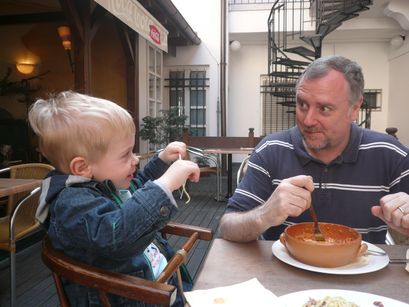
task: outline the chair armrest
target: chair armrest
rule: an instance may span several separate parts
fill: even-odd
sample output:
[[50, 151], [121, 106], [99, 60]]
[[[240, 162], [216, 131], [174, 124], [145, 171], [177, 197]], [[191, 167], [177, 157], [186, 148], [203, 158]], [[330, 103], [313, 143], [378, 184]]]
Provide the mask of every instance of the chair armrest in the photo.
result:
[[185, 237], [189, 237], [196, 232], [198, 233], [198, 239], [203, 240], [209, 241], [212, 240], [213, 236], [212, 230], [210, 229], [197, 226], [190, 225], [172, 222], [169, 222], [161, 231], [162, 233], [176, 235]]
[[78, 262], [70, 258], [63, 253], [54, 249], [53, 248], [47, 237], [43, 240], [42, 251], [42, 257], [43, 261], [51, 271], [59, 277], [62, 276], [73, 282], [92, 288], [96, 289], [100, 292], [112, 293], [130, 299], [143, 301], [151, 304], [155, 304], [169, 306], [173, 295], [176, 295], [175, 286], [157, 282], [133, 276], [110, 271], [102, 269]]

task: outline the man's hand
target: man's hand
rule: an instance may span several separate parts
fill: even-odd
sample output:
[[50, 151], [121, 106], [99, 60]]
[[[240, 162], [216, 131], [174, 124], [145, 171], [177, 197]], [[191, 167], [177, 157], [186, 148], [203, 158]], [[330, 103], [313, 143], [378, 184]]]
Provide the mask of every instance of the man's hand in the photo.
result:
[[378, 217], [384, 221], [387, 225], [401, 233], [405, 235], [409, 235], [409, 194], [402, 192], [398, 192], [400, 193], [390, 194], [385, 196], [381, 198], [378, 206], [373, 206], [371, 209], [372, 214]]
[[314, 185], [312, 176], [300, 175], [283, 180], [269, 198], [264, 204], [261, 209], [263, 211], [262, 218], [268, 227], [266, 229], [272, 226], [278, 225], [285, 221], [288, 216], [298, 216], [311, 206], [311, 194], [314, 189]]

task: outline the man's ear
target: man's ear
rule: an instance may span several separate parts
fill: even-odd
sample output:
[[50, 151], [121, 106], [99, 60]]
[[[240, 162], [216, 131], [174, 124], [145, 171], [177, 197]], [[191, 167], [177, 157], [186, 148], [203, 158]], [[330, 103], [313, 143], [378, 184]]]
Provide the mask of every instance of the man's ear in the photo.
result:
[[359, 112], [362, 104], [363, 102], [363, 97], [361, 97], [351, 108], [351, 113], [352, 121], [356, 121], [357, 120], [359, 116]]
[[71, 174], [85, 177], [92, 178], [92, 173], [91, 168], [87, 160], [83, 157], [78, 156], [72, 159], [70, 163], [70, 170]]

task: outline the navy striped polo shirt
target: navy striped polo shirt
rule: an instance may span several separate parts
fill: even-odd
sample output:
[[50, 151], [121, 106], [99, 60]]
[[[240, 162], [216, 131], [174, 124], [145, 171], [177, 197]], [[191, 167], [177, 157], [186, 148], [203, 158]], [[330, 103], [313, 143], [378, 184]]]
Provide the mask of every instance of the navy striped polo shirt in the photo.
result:
[[[342, 224], [356, 229], [362, 234], [363, 240], [373, 243], [385, 243], [386, 232], [388, 228], [382, 220], [372, 215], [371, 207], [378, 204], [381, 197], [385, 195], [402, 191], [409, 194], [409, 166], [408, 149], [395, 138], [385, 134], [358, 127], [356, 124], [352, 124], [349, 144], [342, 154], [333, 161], [327, 165], [311, 157], [305, 149], [300, 132], [297, 127], [268, 135], [259, 143], [249, 160], [246, 174], [229, 201], [226, 212], [241, 212], [250, 210], [264, 203], [283, 179], [303, 174], [312, 176], [315, 188], [312, 194], [312, 199], [319, 221]], [[269, 228], [263, 235], [264, 239], [277, 240], [284, 228], [295, 223], [311, 221], [311, 217], [308, 210], [297, 217], [290, 217], [281, 225]]]

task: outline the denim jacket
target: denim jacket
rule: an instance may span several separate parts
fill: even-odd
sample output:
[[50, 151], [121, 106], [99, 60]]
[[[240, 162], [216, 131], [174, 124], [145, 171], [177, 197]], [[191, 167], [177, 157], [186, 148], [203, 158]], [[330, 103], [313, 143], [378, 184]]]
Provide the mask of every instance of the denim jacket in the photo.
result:
[[[151, 181], [161, 176], [169, 166], [156, 156], [148, 164], [143, 170], [136, 173], [130, 187], [132, 197], [122, 204], [111, 181], [98, 182], [81, 177], [62, 174], [54, 170], [43, 183], [40, 199], [40, 211], [48, 207], [48, 215], [45, 225], [48, 229], [48, 235], [54, 248], [62, 251], [70, 257], [84, 263], [112, 271], [133, 275], [152, 280], [153, 276], [149, 262], [143, 255], [145, 248], [153, 241], [161, 248], [161, 252], [169, 258], [173, 253], [167, 242], [158, 236], [158, 231], [166, 225], [177, 209], [174, 204], [174, 199], [170, 199], [168, 194], [158, 185]], [[72, 306], [100, 306], [97, 292], [93, 290], [66, 281], [64, 288]], [[140, 302], [131, 302], [119, 297], [111, 295], [110, 299], [112, 306], [148, 306]]]

